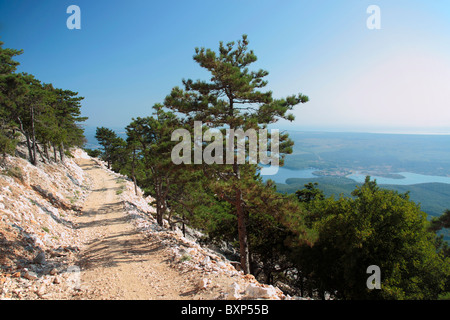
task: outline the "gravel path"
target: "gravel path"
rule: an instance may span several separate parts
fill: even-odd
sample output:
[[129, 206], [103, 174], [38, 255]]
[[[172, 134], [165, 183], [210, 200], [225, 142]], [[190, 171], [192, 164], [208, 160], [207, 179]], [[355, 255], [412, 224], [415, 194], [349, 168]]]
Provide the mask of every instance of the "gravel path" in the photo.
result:
[[185, 238], [180, 230], [160, 227], [152, 215], [154, 209], [148, 203], [152, 199], [144, 198], [141, 190], [135, 194], [133, 185], [122, 176], [109, 170], [97, 159], [91, 158], [79, 150], [74, 150], [74, 161], [68, 160], [64, 165], [52, 164], [36, 167], [19, 158], [11, 158], [8, 168], [17, 168], [20, 179], [0, 174], [0, 188], [4, 191], [0, 196], [0, 243], [0, 299], [18, 299], [99, 300], [103, 299], [138, 300], [180, 300], [245, 299], [263, 298], [268, 299], [284, 299], [283, 292], [270, 286], [258, 284], [254, 277], [237, 271], [230, 261], [211, 249], [199, 245], [195, 240], [195, 236], [191, 239]]
[[118, 195], [119, 185], [116, 178], [96, 165], [94, 161], [86, 159], [79, 159], [79, 165], [90, 174], [95, 184], [94, 189], [87, 199], [77, 222], [80, 229], [88, 240], [80, 255], [81, 279], [81, 290], [86, 293], [88, 299], [193, 299], [197, 292], [195, 283], [168, 265], [168, 257], [161, 246], [156, 242], [152, 242], [139, 232], [128, 222]]

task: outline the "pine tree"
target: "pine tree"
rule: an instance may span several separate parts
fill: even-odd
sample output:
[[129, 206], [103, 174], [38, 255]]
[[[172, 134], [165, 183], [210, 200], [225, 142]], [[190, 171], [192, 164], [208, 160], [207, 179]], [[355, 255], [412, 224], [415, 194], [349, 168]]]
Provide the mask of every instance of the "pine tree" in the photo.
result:
[[103, 157], [107, 164], [108, 169], [111, 169], [112, 163], [113, 165], [114, 152], [120, 142], [118, 142], [119, 138], [116, 133], [112, 130], [108, 128], [102, 127], [97, 127], [95, 137], [99, 143], [103, 148]]
[[46, 93], [40, 80], [37, 79], [32, 75], [24, 73], [22, 76], [22, 81], [24, 82], [26, 89], [25, 93], [20, 100], [19, 115], [17, 118], [20, 125], [20, 129], [26, 138], [30, 161], [33, 165], [37, 165], [37, 142], [36, 133], [37, 119], [39, 115], [45, 107]]
[[[252, 50], [248, 51], [248, 42], [245, 34], [237, 43], [231, 42], [224, 45], [221, 41], [218, 53], [208, 49], [196, 47], [193, 59], [203, 68], [209, 71], [211, 78], [210, 82], [203, 81], [183, 80], [184, 90], [178, 87], [174, 88], [171, 93], [165, 100], [166, 107], [182, 114], [192, 121], [199, 120], [213, 128], [228, 128], [232, 130], [243, 129], [241, 130], [266, 128], [268, 124], [275, 123], [279, 119], [294, 120], [294, 116], [289, 112], [296, 104], [308, 102], [308, 97], [301, 94], [290, 96], [284, 99], [273, 99], [271, 91], [263, 92], [259, 90], [267, 85], [267, 81], [263, 80], [268, 74], [266, 70], [250, 71], [248, 67], [258, 59]], [[250, 256], [248, 244], [247, 229], [248, 214], [245, 208], [245, 199], [243, 193], [245, 171], [250, 170], [248, 164], [237, 164], [236, 158], [232, 166], [222, 166], [220, 172], [216, 171], [222, 182], [222, 196], [233, 205], [237, 217], [241, 264], [245, 274], [250, 272], [249, 261]], [[292, 153], [292, 142], [287, 135], [282, 135], [280, 145], [280, 154]]]
[[87, 117], [81, 116], [81, 102], [85, 97], [78, 96], [78, 92], [70, 91], [72, 90], [55, 89], [57, 100], [56, 105], [54, 109], [56, 114], [57, 122], [58, 126], [56, 138], [54, 141], [55, 146], [58, 146], [61, 160], [63, 159], [64, 149], [74, 146], [81, 147], [86, 141], [84, 134], [84, 130], [79, 123], [86, 121]]
[[[22, 54], [22, 50], [6, 49], [2, 48], [3, 43], [0, 43], [0, 151], [12, 153], [15, 147], [15, 131], [19, 131], [25, 136], [27, 145], [30, 162], [36, 165], [38, 151], [44, 161], [50, 158], [48, 151], [48, 145], [53, 144], [56, 159], [56, 146], [59, 150], [60, 157], [63, 161], [65, 147], [80, 146], [85, 142], [84, 132], [79, 123], [85, 121], [87, 117], [81, 117], [81, 106], [80, 102], [84, 97], [78, 97], [78, 93], [69, 90], [55, 89], [52, 84], [44, 84], [32, 75], [25, 73], [14, 73], [19, 63], [11, 59], [15, 56]], [[44, 154], [42, 154], [39, 144], [44, 147]]]
[[156, 208], [156, 217], [159, 225], [163, 226], [163, 218], [167, 211], [167, 203], [171, 187], [176, 181], [176, 173], [178, 168], [171, 162], [171, 151], [175, 144], [171, 139], [171, 133], [180, 126], [179, 120], [172, 112], [163, 112], [161, 104], [157, 104], [152, 108], [156, 111], [154, 116], [134, 119], [126, 128], [128, 139], [128, 145], [133, 145], [134, 154], [132, 158], [134, 162], [132, 169], [134, 177], [136, 178], [136, 169], [138, 165], [142, 165], [142, 169], [137, 180], [146, 193], [151, 195], [155, 199], [154, 204]]
[[13, 154], [17, 143], [15, 129], [17, 127], [15, 119], [16, 119], [17, 109], [16, 100], [24, 92], [24, 88], [18, 76], [15, 72], [19, 63], [12, 58], [22, 54], [24, 50], [18, 50], [6, 48], [2, 48], [4, 43], [0, 41], [0, 153], [4, 156], [8, 153]]
[[20, 63], [12, 59], [15, 56], [21, 55], [23, 52], [23, 50], [19, 50], [7, 48], [3, 48], [4, 43], [0, 40], [0, 76], [12, 74], [16, 71], [17, 67]]

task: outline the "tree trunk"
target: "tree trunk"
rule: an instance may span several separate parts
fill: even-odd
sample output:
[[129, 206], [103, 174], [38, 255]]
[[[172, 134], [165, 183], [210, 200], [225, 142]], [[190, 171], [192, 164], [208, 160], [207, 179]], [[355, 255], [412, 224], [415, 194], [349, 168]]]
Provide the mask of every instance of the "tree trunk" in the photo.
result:
[[159, 178], [157, 178], [156, 190], [157, 214], [157, 221], [158, 225], [163, 226], [163, 212], [162, 197], [162, 193], [161, 182]]
[[30, 108], [31, 118], [31, 122], [32, 146], [32, 154], [33, 152], [32, 164], [35, 165], [37, 164], [36, 149], [35, 129], [34, 112], [34, 108], [32, 105]]
[[26, 140], [28, 151], [29, 159], [31, 163], [33, 162], [32, 151], [30, 140], [28, 132], [25, 131], [23, 127], [23, 124], [20, 118], [21, 117], [17, 117], [17, 119], [19, 123], [20, 129], [19, 127], [20, 132], [24, 134], [26, 138]]
[[[237, 191], [236, 189], [235, 207], [237, 216], [238, 226], [238, 236], [240, 247], [240, 259], [241, 267], [245, 275], [246, 274], [250, 274], [250, 263], [249, 258], [250, 256], [249, 251], [248, 238], [246, 226], [247, 222], [246, 212], [243, 207], [244, 201], [243, 203], [242, 192], [239, 188]], [[236, 177], [236, 179], [240, 180], [240, 170], [239, 166], [236, 162], [234, 165], [234, 170]]]
[[185, 221], [185, 213], [183, 209], [182, 218], [182, 229], [183, 235], [185, 238], [186, 234]]
[[135, 195], [138, 195], [137, 186], [137, 184], [135, 174], [135, 165], [136, 151], [137, 150], [133, 149], [133, 156], [131, 166], [131, 174], [133, 181], [134, 185]]
[[36, 142], [36, 146], [37, 150], [39, 153], [43, 162], [43, 163], [47, 163], [45, 159], [45, 157], [41, 151], [38, 144]]
[[236, 194], [237, 198], [235, 207], [236, 206], [238, 225], [238, 234], [240, 246], [240, 258], [241, 266], [245, 274], [249, 274], [250, 272], [249, 254], [248, 239], [246, 227], [246, 215], [243, 209], [242, 204], [243, 204], [241, 190], [237, 190]]
[[163, 226], [163, 210], [161, 202], [161, 199], [158, 199], [157, 202], [157, 221], [158, 225]]
[[56, 146], [55, 143], [52, 143], [54, 156], [54, 160], [57, 164], [58, 161], [57, 156]]
[[61, 162], [64, 162], [64, 146], [62, 142], [59, 146], [59, 151]]
[[25, 132], [24, 134], [25, 134], [27, 145], [29, 157], [31, 163], [33, 163], [34, 162], [33, 157], [32, 149], [30, 140], [29, 135], [29, 134]]
[[134, 185], [135, 195], [138, 195], [137, 185], [136, 178], [134, 174], [132, 174], [132, 177]]
[[43, 145], [44, 149], [44, 152], [46, 157], [49, 161], [50, 162], [51, 160], [49, 154], [48, 147], [48, 143], [44, 143]]

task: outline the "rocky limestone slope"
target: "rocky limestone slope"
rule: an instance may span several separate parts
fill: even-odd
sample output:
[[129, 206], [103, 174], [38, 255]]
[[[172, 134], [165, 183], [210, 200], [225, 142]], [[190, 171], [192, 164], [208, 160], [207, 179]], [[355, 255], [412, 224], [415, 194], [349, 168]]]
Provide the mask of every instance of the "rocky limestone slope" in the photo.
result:
[[76, 257], [79, 247], [84, 244], [73, 218], [79, 213], [85, 199], [90, 191], [90, 182], [88, 177], [73, 159], [68, 158], [64, 163], [44, 164], [40, 163], [36, 166], [31, 165], [27, 160], [15, 157], [7, 156], [0, 166], [0, 298], [27, 299], [34, 299], [45, 298], [48, 292], [47, 287], [61, 284], [56, 292], [55, 298], [65, 297], [65, 293], [70, 287], [70, 280], [71, 272], [66, 272]]
[[[22, 158], [7, 156], [0, 168], [0, 299], [89, 299], [90, 297], [79, 283], [79, 251], [86, 246], [88, 238], [85, 232], [79, 229], [76, 220], [82, 213], [83, 204], [92, 190], [92, 183], [88, 172], [82, 170], [77, 164], [78, 159], [92, 159], [83, 151], [75, 148], [72, 152], [74, 158], [66, 158], [65, 163], [49, 164], [40, 163], [35, 167]], [[205, 293], [197, 299], [291, 299], [277, 288], [258, 283], [252, 275], [244, 275], [233, 267], [232, 263], [216, 252], [201, 246], [194, 240], [183, 237], [181, 231], [160, 227], [152, 215], [154, 209], [149, 204], [151, 198], [144, 198], [141, 189], [135, 194], [133, 184], [127, 178], [108, 170], [103, 162], [93, 159], [103, 169], [120, 180], [120, 188], [119, 197], [128, 221], [152, 243], [157, 242], [169, 257], [167, 267], [177, 270], [181, 276], [196, 282], [196, 291]]]

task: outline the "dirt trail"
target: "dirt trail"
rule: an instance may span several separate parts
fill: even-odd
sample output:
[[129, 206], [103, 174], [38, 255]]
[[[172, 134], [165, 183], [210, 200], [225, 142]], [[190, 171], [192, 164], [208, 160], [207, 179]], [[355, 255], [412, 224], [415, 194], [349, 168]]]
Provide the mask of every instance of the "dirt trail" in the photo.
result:
[[94, 182], [94, 189], [86, 201], [82, 213], [77, 221], [80, 229], [89, 240], [81, 251], [79, 264], [81, 269], [81, 285], [82, 291], [87, 299], [160, 299], [199, 299], [211, 297], [202, 297], [201, 293], [197, 292], [195, 283], [187, 277], [182, 275], [176, 270], [170, 267], [167, 261], [168, 257], [164, 252], [163, 247], [146, 239], [144, 235], [135, 230], [132, 224], [128, 222], [117, 192], [119, 185], [117, 178], [101, 168], [94, 161], [86, 159], [78, 159], [78, 163], [92, 178]]

